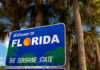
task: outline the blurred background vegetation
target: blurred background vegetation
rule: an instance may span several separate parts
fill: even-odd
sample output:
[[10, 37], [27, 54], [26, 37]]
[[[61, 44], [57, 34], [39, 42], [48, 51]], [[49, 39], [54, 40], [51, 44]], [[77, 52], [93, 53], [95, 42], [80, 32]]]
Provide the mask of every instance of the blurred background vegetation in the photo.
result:
[[[9, 37], [9, 36], [12, 31], [24, 29], [36, 27], [47, 25], [50, 25], [60, 23], [64, 23], [66, 26], [66, 44], [67, 42], [66, 48], [67, 46], [66, 53], [66, 64], [65, 66], [67, 70], [100, 70], [100, 32], [100, 0], [0, 0], [0, 39], [3, 43], [7, 36]], [[4, 67], [0, 67], [0, 70], [3, 70]]]

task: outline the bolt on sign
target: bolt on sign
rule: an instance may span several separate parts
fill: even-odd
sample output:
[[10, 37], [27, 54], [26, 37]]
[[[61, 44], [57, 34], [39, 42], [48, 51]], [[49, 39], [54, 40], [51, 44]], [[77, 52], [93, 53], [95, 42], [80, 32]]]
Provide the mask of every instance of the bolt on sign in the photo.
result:
[[57, 25], [53, 25], [41, 27], [29, 29], [25, 30], [15, 31], [11, 33], [9, 44], [7, 56], [6, 63], [7, 66], [63, 66], [65, 63], [65, 25], [63, 24], [55, 24]]
[[7, 70], [66, 70], [63, 68], [56, 68], [44, 69], [27, 69], [23, 68], [25, 69], [4, 69]]

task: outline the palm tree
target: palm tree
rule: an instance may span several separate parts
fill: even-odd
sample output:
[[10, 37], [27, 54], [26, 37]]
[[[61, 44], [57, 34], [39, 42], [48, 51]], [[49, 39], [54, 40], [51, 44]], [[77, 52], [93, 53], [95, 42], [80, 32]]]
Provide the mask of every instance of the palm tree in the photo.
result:
[[9, 37], [9, 33], [8, 30], [11, 25], [10, 24], [6, 24], [0, 23], [0, 39], [3, 43], [4, 41], [5, 40], [8, 35]]
[[66, 66], [65, 66], [67, 70], [70, 70], [70, 50], [72, 46], [72, 39], [73, 39], [72, 35], [74, 35], [73, 31], [74, 31], [73, 25], [70, 15], [72, 12], [71, 8], [70, 7], [67, 7], [63, 8], [58, 11], [58, 17], [59, 15], [58, 19], [60, 19], [57, 21], [65, 23], [66, 27], [66, 42], [67, 40], [66, 45]]
[[73, 3], [73, 10], [74, 16], [75, 26], [77, 39], [78, 45], [78, 50], [79, 62], [80, 70], [87, 70], [86, 65], [85, 53], [84, 42], [84, 38], [82, 37], [84, 37], [82, 29], [81, 19], [80, 15], [79, 10], [78, 0], [74, 0]]
[[[48, 10], [49, 12], [48, 6], [46, 4], [47, 1], [45, 0], [40, 0], [36, 1], [38, 0], [30, 1], [32, 0], [28, 1], [24, 0], [20, 0], [16, 2], [19, 2], [17, 3], [24, 7], [29, 7], [28, 8], [28, 12], [30, 12], [31, 16], [31, 21], [30, 19], [31, 22], [29, 26], [30, 27], [35, 27], [36, 26], [37, 27], [43, 25], [48, 25], [49, 23], [48, 19], [49, 17], [48, 13], [49, 14]], [[34, 3], [34, 5], [30, 6], [31, 3]], [[29, 5], [27, 6], [27, 2]]]
[[[100, 54], [99, 56], [98, 43], [96, 43], [97, 41], [97, 39], [96, 39], [98, 35], [96, 31], [91, 30], [89, 31], [84, 31], [84, 37], [85, 41], [84, 39], [85, 44], [86, 54], [86, 56], [90, 56], [88, 57], [90, 58], [94, 61], [92, 62], [88, 62], [91, 63], [93, 63], [94, 62], [94, 64], [91, 64], [95, 66], [92, 66], [92, 68], [88, 66], [91, 66], [87, 64], [87, 68], [91, 70], [92, 69], [94, 68], [95, 70], [95, 67], [96, 61], [99, 62], [98, 57], [99, 59]], [[97, 67], [96, 68], [99, 69], [98, 64], [97, 62]]]
[[98, 64], [98, 70], [100, 70], [100, 54], [98, 45], [98, 41], [96, 39], [95, 42], [94, 42], [96, 47], [96, 51], [97, 57], [97, 64], [98, 62], [97, 66]]
[[[100, 12], [99, 14], [100, 10], [100, 7], [99, 9], [100, 3], [100, 1], [98, 0], [89, 1], [91, 0], [84, 2], [83, 3], [82, 8], [81, 11], [82, 16], [81, 14], [83, 21], [82, 22], [86, 25], [87, 25], [88, 28], [91, 29], [91, 33], [88, 32], [88, 35], [91, 34], [91, 37], [90, 37], [92, 41], [92, 44], [95, 44], [93, 45], [96, 49], [97, 61], [98, 64], [97, 65], [99, 70], [100, 70], [100, 56], [98, 44], [97, 38], [98, 40], [97, 34], [94, 34], [95, 30], [96, 32], [96, 27], [100, 25], [99, 22], [100, 24], [100, 19], [99, 21], [100, 17]], [[92, 36], [96, 35], [95, 36], [95, 37]], [[83, 14], [84, 13], [86, 14]]]

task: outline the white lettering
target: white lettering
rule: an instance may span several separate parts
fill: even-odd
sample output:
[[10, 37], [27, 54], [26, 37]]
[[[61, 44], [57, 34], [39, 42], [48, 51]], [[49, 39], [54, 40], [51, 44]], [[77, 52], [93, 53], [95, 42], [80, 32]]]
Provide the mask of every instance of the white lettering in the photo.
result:
[[14, 46], [15, 45], [17, 40], [15, 40], [17, 39], [13, 40], [12, 45], [13, 48]]
[[42, 36], [40, 36], [39, 45], [43, 44], [42, 43]]
[[32, 45], [36, 45], [34, 44], [38, 45], [38, 37], [33, 37], [32, 40]]
[[19, 47], [23, 45], [21, 44], [20, 43], [20, 39], [18, 39], [17, 47], [18, 46]]
[[53, 42], [60, 43], [57, 35], [54, 35], [52, 39], [51, 44], [55, 43]]
[[[58, 36], [56, 35], [57, 34], [53, 35], [53, 37], [47, 36], [33, 37], [29, 39], [32, 39], [30, 44], [29, 41], [28, 39], [25, 43], [28, 43], [30, 45], [27, 46], [32, 45], [40, 45], [45, 44], [43, 45], [47, 44], [60, 43]], [[20, 39], [14, 39], [12, 42], [12, 46], [13, 48], [16, 43], [17, 47], [20, 47], [24, 45], [21, 41], [23, 40]]]
[[49, 44], [50, 40], [50, 36], [44, 36], [43, 43], [44, 44]]

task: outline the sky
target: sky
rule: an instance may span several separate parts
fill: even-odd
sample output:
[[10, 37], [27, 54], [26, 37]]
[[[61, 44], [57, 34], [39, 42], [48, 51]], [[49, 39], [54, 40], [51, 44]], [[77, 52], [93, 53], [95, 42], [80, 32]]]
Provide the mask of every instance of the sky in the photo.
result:
[[100, 26], [98, 26], [97, 29], [98, 32], [100, 32]]
[[8, 48], [9, 39], [8, 36], [3, 44], [0, 40], [0, 66], [5, 66], [6, 57]]

